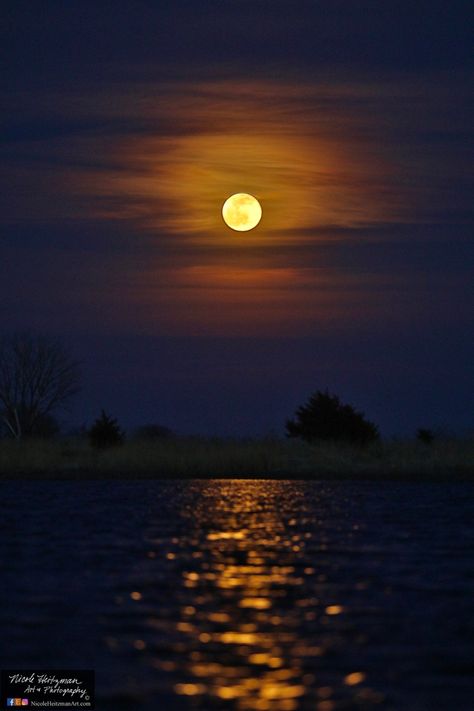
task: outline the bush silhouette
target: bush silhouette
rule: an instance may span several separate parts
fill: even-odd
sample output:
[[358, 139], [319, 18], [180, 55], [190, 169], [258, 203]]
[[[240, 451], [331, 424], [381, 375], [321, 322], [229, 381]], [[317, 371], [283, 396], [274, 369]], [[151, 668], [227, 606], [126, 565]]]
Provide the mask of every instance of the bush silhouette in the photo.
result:
[[173, 433], [171, 429], [165, 426], [156, 424], [151, 424], [147, 425], [144, 425], [138, 428], [135, 432], [135, 438], [140, 440], [153, 441], [158, 440], [167, 439], [173, 436]]
[[365, 419], [364, 415], [349, 405], [342, 404], [338, 397], [327, 392], [317, 391], [311, 395], [307, 402], [298, 408], [293, 419], [286, 421], [287, 437], [298, 437], [308, 442], [314, 442], [319, 440], [342, 441], [363, 445], [380, 438], [377, 427], [371, 422]]
[[107, 448], [119, 445], [123, 443], [125, 439], [125, 435], [119, 426], [117, 420], [108, 416], [103, 409], [101, 415], [95, 422], [89, 431], [89, 440], [92, 446], [99, 449]]
[[46, 414], [48, 415], [42, 415], [37, 418], [32, 429], [31, 436], [47, 439], [52, 439], [58, 436], [60, 432], [60, 426], [57, 420], [52, 415]]
[[424, 428], [419, 428], [416, 434], [417, 440], [427, 445], [431, 444], [435, 440], [435, 436], [432, 430]]

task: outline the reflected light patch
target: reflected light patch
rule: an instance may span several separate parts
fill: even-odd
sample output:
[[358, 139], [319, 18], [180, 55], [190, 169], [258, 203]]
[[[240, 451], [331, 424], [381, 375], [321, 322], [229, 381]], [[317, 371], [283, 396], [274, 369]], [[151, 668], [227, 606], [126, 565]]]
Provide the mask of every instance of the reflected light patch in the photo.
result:
[[271, 607], [272, 603], [268, 598], [244, 598], [239, 602], [239, 607], [245, 608], [262, 609], [267, 609]]
[[344, 679], [344, 683], [347, 685], [351, 686], [356, 685], [364, 681], [366, 677], [365, 673], [359, 672], [355, 672], [348, 674]]
[[206, 686], [199, 684], [185, 683], [187, 684], [177, 684], [175, 687], [175, 692], [181, 695], [191, 696], [199, 694], [203, 694], [206, 690]]

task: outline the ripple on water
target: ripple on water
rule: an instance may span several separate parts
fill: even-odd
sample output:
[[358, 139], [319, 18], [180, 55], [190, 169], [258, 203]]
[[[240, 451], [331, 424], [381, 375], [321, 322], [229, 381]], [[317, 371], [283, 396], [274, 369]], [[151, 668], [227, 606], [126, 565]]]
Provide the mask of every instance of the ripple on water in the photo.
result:
[[[472, 631], [472, 595], [474, 588], [469, 552], [474, 541], [472, 507], [464, 486], [227, 480], [183, 482], [24, 483], [4, 485], [5, 517], [0, 525], [7, 544], [1, 555], [8, 594], [0, 616], [9, 651], [3, 666], [30, 665], [95, 667], [101, 711], [147, 711], [159, 707], [169, 709], [240, 709], [278, 711], [343, 711], [371, 709], [466, 711], [472, 708], [469, 676], [474, 650]], [[15, 502], [27, 495], [29, 513], [20, 523], [14, 515]]]

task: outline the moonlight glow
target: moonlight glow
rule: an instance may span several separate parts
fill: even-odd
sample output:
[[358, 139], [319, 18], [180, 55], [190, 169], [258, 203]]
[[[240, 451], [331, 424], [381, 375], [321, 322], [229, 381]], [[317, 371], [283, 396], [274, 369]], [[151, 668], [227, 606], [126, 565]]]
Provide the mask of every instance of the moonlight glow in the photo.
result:
[[248, 231], [256, 227], [260, 221], [262, 216], [262, 209], [257, 199], [250, 194], [242, 193], [238, 193], [229, 197], [225, 202], [222, 209], [222, 215], [225, 222], [231, 229], [238, 231]]

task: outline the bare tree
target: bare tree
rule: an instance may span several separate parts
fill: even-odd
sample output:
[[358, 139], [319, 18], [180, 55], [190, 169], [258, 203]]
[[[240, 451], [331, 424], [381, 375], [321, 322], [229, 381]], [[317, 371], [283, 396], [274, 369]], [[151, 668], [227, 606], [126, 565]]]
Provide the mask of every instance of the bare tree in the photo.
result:
[[80, 375], [78, 364], [73, 360], [59, 342], [53, 339], [28, 335], [18, 335], [0, 339], [0, 407], [5, 425], [13, 436], [19, 440], [24, 436], [34, 434], [36, 424], [43, 418], [61, 406], [71, 397], [79, 391]]

